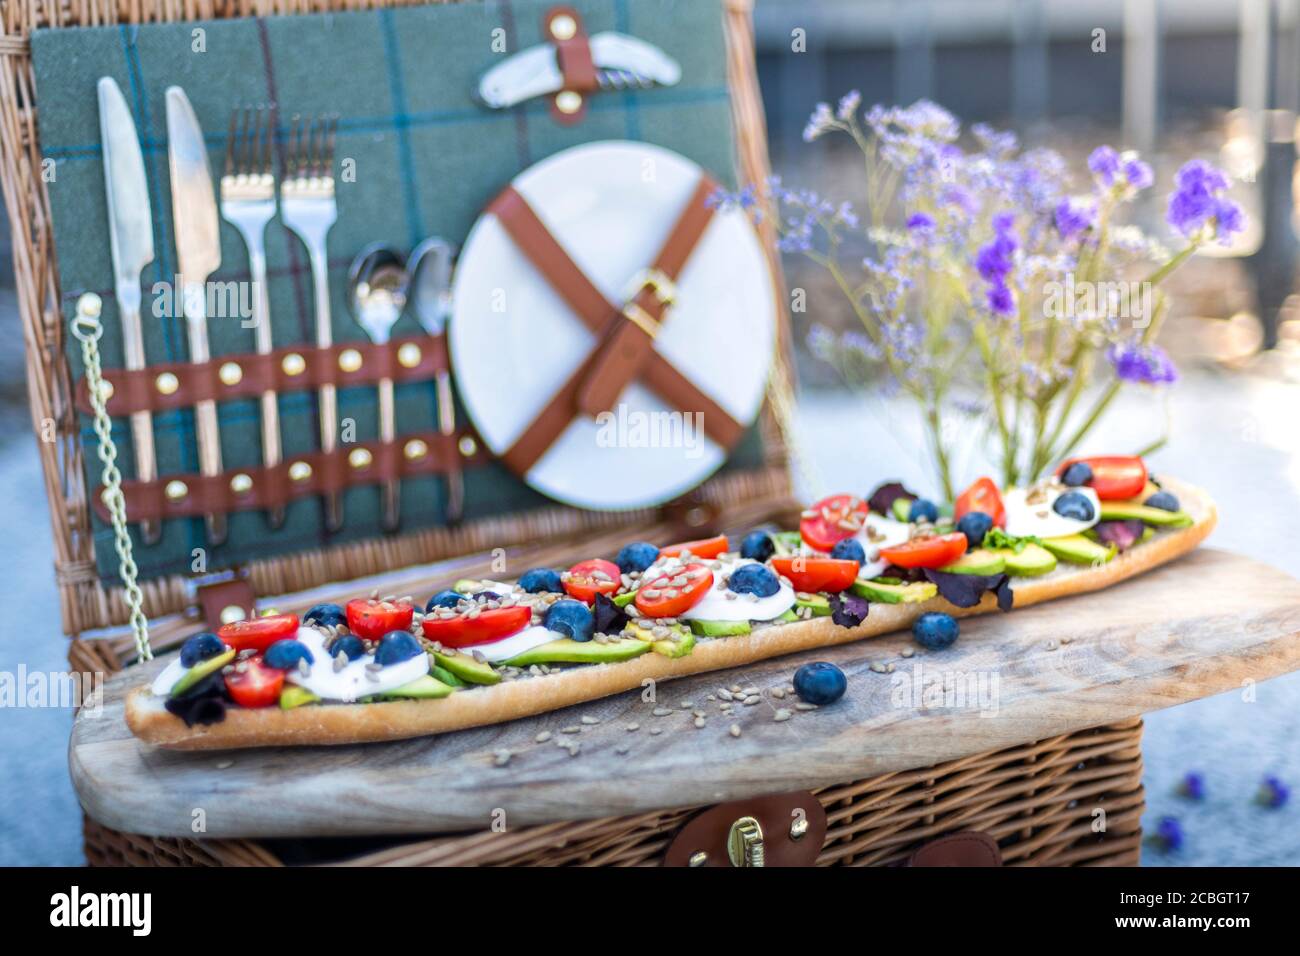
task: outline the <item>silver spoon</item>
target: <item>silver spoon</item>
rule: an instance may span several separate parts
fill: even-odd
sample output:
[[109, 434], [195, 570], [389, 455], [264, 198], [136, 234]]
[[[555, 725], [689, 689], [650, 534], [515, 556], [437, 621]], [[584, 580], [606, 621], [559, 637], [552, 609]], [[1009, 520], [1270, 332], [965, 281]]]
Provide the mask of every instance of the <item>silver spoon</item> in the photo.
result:
[[[411, 300], [416, 318], [429, 335], [439, 337], [443, 335], [452, 310], [451, 277], [455, 248], [441, 237], [432, 237], [420, 243], [412, 252], [408, 261], [408, 270], [411, 276]], [[445, 437], [455, 434], [455, 412], [449, 371], [443, 369], [435, 379], [439, 430]], [[459, 521], [463, 510], [463, 476], [457, 467], [448, 472], [447, 522], [452, 523]]]
[[[392, 329], [404, 310], [410, 281], [402, 255], [391, 247], [377, 243], [364, 248], [353, 261], [349, 273], [349, 300], [355, 319], [375, 344], [382, 345], [389, 341]], [[388, 445], [396, 438], [394, 387], [393, 379], [385, 377], [378, 382], [379, 428], [381, 441]], [[383, 528], [389, 531], [395, 530], [400, 522], [400, 480], [394, 479], [385, 483], [383, 494]]]

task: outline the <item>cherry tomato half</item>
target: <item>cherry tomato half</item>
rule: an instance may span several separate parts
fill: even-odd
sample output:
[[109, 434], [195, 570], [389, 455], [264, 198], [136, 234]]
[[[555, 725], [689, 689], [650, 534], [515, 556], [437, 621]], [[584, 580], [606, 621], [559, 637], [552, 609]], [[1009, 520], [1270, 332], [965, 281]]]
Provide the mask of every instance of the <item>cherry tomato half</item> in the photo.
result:
[[620, 586], [621, 573], [618, 566], [612, 562], [601, 559], [591, 559], [576, 564], [569, 569], [568, 576], [564, 583], [565, 590], [571, 597], [592, 605], [597, 594], [613, 595]]
[[[808, 545], [818, 551], [829, 552], [837, 542], [856, 534], [868, 510], [868, 504], [856, 496], [848, 494], [838, 494], [826, 498], [812, 505], [800, 522], [800, 532], [803, 539]], [[847, 527], [854, 524], [858, 527]]]
[[859, 569], [859, 562], [852, 560], [799, 556], [774, 558], [770, 562], [775, 571], [789, 580], [797, 591], [810, 592], [839, 592], [845, 590], [856, 580]]
[[228, 692], [235, 703], [245, 708], [257, 708], [271, 706], [278, 702], [285, 678], [285, 672], [281, 669], [267, 666], [259, 654], [239, 662], [231, 673], [225, 675], [224, 680]]
[[413, 608], [411, 604], [380, 601], [372, 599], [355, 599], [348, 602], [345, 608], [348, 627], [352, 634], [365, 640], [378, 640], [390, 631], [397, 630], [408, 630], [413, 619]]
[[224, 643], [238, 651], [250, 649], [263, 652], [274, 642], [281, 639], [295, 636], [299, 627], [298, 616], [291, 614], [278, 614], [240, 620], [222, 625], [217, 631], [217, 635]]
[[684, 613], [699, 602], [713, 585], [714, 577], [710, 567], [700, 563], [691, 563], [673, 572], [663, 573], [648, 581], [642, 580], [635, 600], [636, 608], [648, 617], [674, 617]]
[[1074, 462], [1083, 462], [1092, 469], [1093, 477], [1088, 483], [1100, 500], [1124, 500], [1139, 496], [1146, 486], [1148, 476], [1145, 464], [1139, 456], [1100, 456], [1068, 459], [1057, 470], [1058, 477]]
[[905, 568], [941, 568], [953, 563], [964, 555], [968, 546], [967, 538], [961, 531], [941, 535], [916, 538], [895, 547], [881, 549], [881, 556], [893, 564]]
[[675, 544], [661, 549], [659, 557], [676, 557], [688, 552], [694, 557], [709, 559], [717, 557], [728, 550], [728, 540], [725, 534], [711, 538], [702, 539]]
[[423, 620], [422, 625], [424, 636], [447, 647], [460, 648], [494, 642], [525, 629], [531, 622], [531, 608], [525, 604], [502, 608], [483, 608], [473, 618], [463, 614], [448, 618], [427, 617]]
[[1006, 524], [1006, 510], [999, 489], [991, 478], [981, 477], [957, 498], [954, 508], [954, 521], [959, 520], [967, 513], [977, 511], [985, 513], [992, 519], [994, 526], [1004, 529]]

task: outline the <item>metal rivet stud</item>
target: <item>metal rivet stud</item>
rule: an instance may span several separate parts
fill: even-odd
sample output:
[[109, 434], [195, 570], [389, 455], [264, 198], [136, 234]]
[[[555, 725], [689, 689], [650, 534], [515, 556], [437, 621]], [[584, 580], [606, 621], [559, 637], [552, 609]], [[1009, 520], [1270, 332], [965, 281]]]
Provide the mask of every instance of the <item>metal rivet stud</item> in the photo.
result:
[[312, 468], [306, 461], [298, 461], [291, 464], [288, 471], [288, 476], [292, 481], [299, 482], [307, 480], [312, 475]]
[[428, 446], [423, 440], [417, 439], [412, 439], [405, 444], [404, 449], [404, 454], [407, 459], [416, 460], [424, 457], [428, 452]]
[[158, 392], [165, 395], [170, 395], [175, 393], [179, 387], [179, 381], [176, 375], [169, 372], [159, 374], [156, 378], [155, 383]]
[[102, 399], [106, 402], [111, 399], [115, 391], [113, 384], [107, 380], [102, 380], [100, 386], [100, 392]]
[[474, 438], [470, 436], [463, 436], [458, 443], [458, 448], [463, 457], [472, 457], [477, 452], [477, 444]]
[[230, 605], [222, 609], [219, 615], [219, 619], [222, 624], [228, 624], [242, 620], [246, 617], [246, 613], [244, 609], [235, 605]]
[[296, 376], [302, 374], [306, 368], [306, 362], [302, 355], [295, 353], [288, 353], [282, 360], [282, 368], [285, 373], [290, 376]]
[[236, 362], [226, 362], [220, 366], [218, 374], [222, 383], [228, 386], [233, 386], [239, 383], [242, 379], [243, 375], [242, 369]]
[[247, 473], [238, 473], [231, 478], [229, 483], [230, 489], [237, 494], [245, 494], [252, 490], [253, 486], [253, 479]]
[[688, 866], [692, 868], [697, 868], [705, 865], [708, 860], [708, 853], [705, 851], [697, 851], [688, 858]]
[[572, 90], [564, 90], [557, 94], [555, 101], [556, 108], [561, 114], [571, 115], [576, 113], [583, 108], [583, 98], [581, 94]]
[[164, 489], [164, 493], [167, 498], [174, 501], [185, 498], [188, 494], [188, 488], [185, 482], [178, 480], [172, 480], [167, 483]]
[[397, 355], [399, 364], [406, 368], [414, 368], [418, 366], [422, 358], [422, 352], [418, 345], [414, 343], [406, 343], [399, 347]]
[[803, 838], [808, 832], [810, 828], [810, 824], [806, 817], [801, 817], [793, 821], [791, 825], [789, 834], [792, 841], [797, 841]]
[[364, 448], [355, 448], [349, 454], [348, 459], [351, 466], [356, 469], [362, 469], [367, 467], [373, 462], [373, 457], [370, 451]]
[[555, 40], [566, 41], [571, 39], [577, 34], [577, 22], [570, 14], [561, 14], [554, 17], [550, 22], [549, 28], [552, 36]]
[[363, 358], [360, 352], [355, 349], [346, 349], [339, 354], [338, 362], [339, 366], [342, 371], [350, 373], [358, 371], [363, 366]]

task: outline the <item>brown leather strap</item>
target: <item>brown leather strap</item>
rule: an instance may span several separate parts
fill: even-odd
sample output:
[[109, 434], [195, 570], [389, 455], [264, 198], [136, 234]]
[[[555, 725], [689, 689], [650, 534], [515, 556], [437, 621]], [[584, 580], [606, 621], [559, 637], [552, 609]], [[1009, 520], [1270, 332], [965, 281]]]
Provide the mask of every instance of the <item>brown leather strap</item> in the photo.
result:
[[[255, 510], [271, 510], [301, 498], [338, 493], [350, 487], [380, 484], [396, 479], [447, 474], [466, 464], [482, 463], [488, 458], [477, 440], [472, 454], [466, 455], [458, 447], [469, 432], [448, 435], [432, 431], [402, 436], [389, 445], [377, 441], [350, 443], [330, 453], [320, 452], [292, 456], [275, 467], [234, 468], [212, 477], [189, 473], [164, 476], [153, 482], [123, 481], [122, 488], [129, 522]], [[97, 514], [106, 522], [109, 518], [99, 487], [90, 499]], [[184, 486], [184, 495], [169, 496], [168, 489], [176, 481]], [[250, 480], [234, 485], [248, 490], [236, 491], [231, 482], [239, 474]], [[303, 473], [303, 464], [310, 469], [304, 477], [292, 478]]]
[[[328, 383], [343, 387], [375, 385], [383, 377], [400, 383], [430, 380], [449, 368], [445, 339], [426, 335], [406, 337], [381, 345], [365, 341], [342, 342], [327, 348], [288, 346], [266, 354], [221, 355], [205, 363], [163, 363], [139, 370], [106, 369], [103, 376], [114, 389], [106, 404], [110, 416], [125, 416], [138, 411], [159, 412], [192, 406], [204, 400], [222, 401], [255, 397], [266, 391], [281, 393], [316, 389]], [[92, 412], [84, 377], [76, 384], [76, 408], [88, 414]], [[224, 379], [234, 380], [233, 370], [238, 371], [238, 380], [229, 385]]]
[[996, 841], [988, 835], [977, 831], [962, 831], [940, 837], [925, 844], [912, 853], [905, 865], [911, 867], [1001, 867], [1002, 863], [1000, 849]]
[[[515, 444], [502, 455], [502, 459], [517, 475], [526, 473], [562, 433], [579, 410], [578, 396], [600, 356], [611, 348], [631, 347], [626, 366], [640, 370], [642, 381], [672, 407], [685, 412], [700, 412], [705, 434], [725, 449], [735, 445], [745, 428], [652, 348], [644, 355], [634, 336], [622, 326], [633, 325], [593, 284], [554, 237], [520, 193], [508, 186], [488, 207], [523, 252], [588, 329], [600, 337], [601, 345], [587, 357], [521, 433]], [[699, 207], [690, 202], [659, 255], [675, 273], [682, 267], [707, 224], [711, 211], [701, 198]], [[707, 198], [713, 188], [707, 177], [697, 188], [696, 195]], [[616, 368], [604, 374], [612, 378], [619, 373]], [[683, 238], [675, 238], [680, 226]]]
[[248, 579], [239, 575], [230, 579], [201, 585], [195, 589], [196, 600], [202, 619], [209, 630], [216, 631], [225, 621], [224, 616], [230, 608], [239, 608], [246, 619], [256, 616], [254, 591]]
[[[717, 183], [705, 174], [700, 180], [656, 257], [642, 284], [634, 293], [628, 308], [656, 325], [663, 320], [671, 303], [669, 291], [656, 288], [655, 282], [665, 280], [675, 282], [690, 255], [697, 245], [713, 215], [713, 208], [707, 200], [717, 189]], [[642, 325], [623, 314], [610, 332], [578, 395], [578, 411], [593, 417], [611, 409], [628, 383], [638, 377], [653, 352], [653, 337]]]
[[[556, 47], [557, 64], [563, 78], [564, 89], [587, 93], [598, 88], [597, 77], [585, 25], [579, 12], [570, 6], [556, 6], [547, 10], [543, 18], [543, 31]], [[562, 39], [555, 36], [551, 25], [558, 17], [570, 17], [576, 26], [574, 36]]]

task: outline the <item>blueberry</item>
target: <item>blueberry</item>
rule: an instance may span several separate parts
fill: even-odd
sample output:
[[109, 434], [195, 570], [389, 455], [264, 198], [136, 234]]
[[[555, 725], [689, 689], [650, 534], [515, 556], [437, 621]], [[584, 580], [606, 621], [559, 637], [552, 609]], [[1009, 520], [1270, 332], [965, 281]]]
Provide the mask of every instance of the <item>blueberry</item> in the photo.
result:
[[360, 638], [350, 634], [341, 636], [330, 645], [329, 650], [332, 657], [337, 657], [341, 651], [349, 662], [360, 658], [366, 653], [364, 644]]
[[740, 554], [742, 558], [763, 562], [775, 555], [775, 545], [770, 535], [762, 531], [752, 531], [743, 538]]
[[659, 553], [659, 547], [647, 542], [635, 542], [622, 547], [616, 557], [615, 562], [623, 575], [643, 572], [657, 560]]
[[830, 662], [814, 662], [800, 666], [794, 674], [793, 683], [796, 694], [806, 703], [822, 706], [830, 704], [842, 697], [847, 687], [847, 679], [842, 670]]
[[1073, 491], [1061, 494], [1054, 502], [1052, 508], [1059, 515], [1081, 521], [1092, 521], [1095, 516], [1095, 509], [1090, 499], [1081, 492]]
[[529, 593], [540, 593], [545, 592], [564, 593], [564, 589], [558, 572], [548, 568], [534, 568], [524, 573], [519, 580], [519, 586]]
[[956, 524], [956, 530], [964, 534], [968, 541], [968, 551], [981, 546], [985, 537], [993, 527], [993, 520], [987, 513], [980, 511], [971, 511], [962, 516]]
[[466, 595], [453, 590], [444, 590], [437, 593], [429, 599], [425, 609], [426, 614], [432, 612], [435, 607], [451, 608], [454, 609], [460, 601], [467, 600]]
[[1180, 511], [1180, 503], [1177, 497], [1172, 493], [1164, 490], [1157, 492], [1146, 499], [1144, 503], [1146, 506], [1172, 512]]
[[865, 551], [860, 541], [852, 536], [841, 540], [835, 544], [830, 553], [830, 557], [834, 559], [851, 560], [857, 561], [860, 565], [866, 563]]
[[933, 523], [938, 520], [939, 514], [937, 506], [934, 502], [921, 498], [913, 499], [909, 509], [908, 522], [915, 522], [923, 520]]
[[1061, 477], [1062, 483], [1068, 486], [1076, 487], [1088, 484], [1093, 479], [1093, 472], [1090, 466], [1084, 462], [1075, 462], [1065, 469]]
[[547, 629], [564, 635], [576, 641], [583, 642], [591, 640], [594, 633], [594, 619], [591, 611], [585, 603], [570, 599], [562, 599], [551, 604], [544, 617], [544, 625]]
[[209, 632], [204, 632], [188, 639], [182, 646], [180, 654], [180, 659], [183, 666], [187, 668], [192, 667], [201, 662], [224, 652], [227, 647], [216, 634]]
[[955, 618], [948, 614], [940, 612], [927, 612], [918, 617], [912, 626], [913, 637], [917, 643], [930, 650], [940, 650], [948, 647], [956, 641], [959, 635], [959, 625]]
[[344, 609], [336, 604], [325, 603], [315, 605], [307, 611], [303, 617], [303, 623], [331, 627], [341, 624], [346, 624], [346, 615]]
[[741, 594], [750, 593], [762, 598], [776, 594], [780, 588], [780, 583], [775, 573], [762, 564], [744, 564], [734, 570], [729, 577], [728, 584], [729, 590]]
[[282, 639], [271, 644], [264, 653], [263, 658], [267, 666], [283, 669], [297, 668], [299, 660], [306, 660], [308, 664], [314, 663], [314, 656], [308, 647], [301, 642], [294, 639]]
[[375, 662], [382, 666], [388, 666], [406, 661], [424, 653], [422, 646], [412, 634], [406, 631], [395, 630], [389, 632], [382, 637], [375, 653]]

